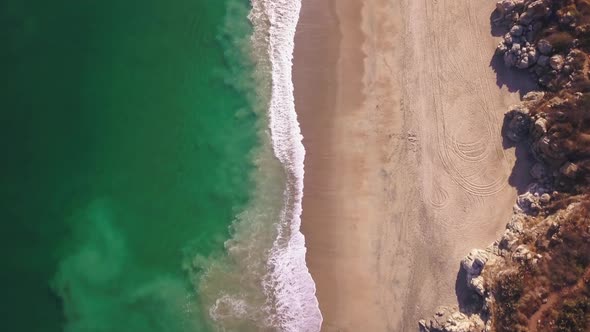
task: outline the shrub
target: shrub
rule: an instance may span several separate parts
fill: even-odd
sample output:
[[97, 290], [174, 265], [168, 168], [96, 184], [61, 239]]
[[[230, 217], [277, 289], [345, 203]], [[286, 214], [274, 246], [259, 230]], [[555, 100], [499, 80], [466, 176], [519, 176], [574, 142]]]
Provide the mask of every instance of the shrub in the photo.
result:
[[568, 32], [562, 31], [558, 31], [553, 33], [552, 33], [546, 37], [545, 37], [558, 52], [562, 52], [570, 48], [574, 39], [574, 37]]
[[555, 326], [558, 331], [568, 332], [585, 331], [588, 326], [588, 316], [590, 312], [590, 300], [586, 297], [582, 296], [582, 298], [575, 300], [568, 300], [564, 301], [559, 314], [556, 320]]

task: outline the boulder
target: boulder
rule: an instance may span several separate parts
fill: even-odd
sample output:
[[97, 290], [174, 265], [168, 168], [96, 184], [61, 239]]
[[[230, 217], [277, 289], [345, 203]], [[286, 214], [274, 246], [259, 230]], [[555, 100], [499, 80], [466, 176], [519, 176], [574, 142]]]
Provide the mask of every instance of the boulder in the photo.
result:
[[547, 129], [548, 123], [547, 125], [547, 120], [543, 118], [540, 118], [535, 121], [533, 129], [533, 133], [534, 137], [540, 137], [546, 134], [547, 133]]
[[508, 47], [504, 41], [503, 41], [499, 43], [496, 49], [496, 54], [502, 55], [506, 53], [508, 51]]
[[521, 25], [514, 25], [510, 30], [510, 34], [513, 36], [521, 36], [524, 34], [525, 30], [525, 28]]
[[563, 56], [558, 54], [559, 55], [554, 55], [550, 58], [549, 63], [550, 67], [554, 69], [554, 70], [558, 70], [558, 71], [562, 69], [565, 61]]
[[540, 53], [544, 55], [550, 55], [553, 50], [553, 48], [549, 41], [545, 39], [541, 39], [537, 44], [537, 47]]
[[467, 285], [479, 295], [483, 297], [485, 294], [486, 289], [485, 288], [485, 282], [483, 277], [482, 275], [469, 279], [469, 285]]
[[508, 33], [504, 35], [503, 39], [506, 45], [512, 45], [514, 43], [514, 39], [512, 34]]
[[485, 324], [479, 315], [467, 315], [458, 311], [456, 308], [442, 306], [437, 308], [435, 315], [431, 319], [419, 321], [419, 328], [421, 332], [483, 332], [485, 328]]
[[522, 215], [518, 214], [513, 214], [512, 218], [511, 219], [507, 225], [507, 229], [515, 233], [519, 234], [523, 232], [524, 228], [524, 218]]
[[549, 57], [545, 55], [541, 55], [538, 57], [537, 64], [540, 66], [547, 67], [549, 64]]
[[512, 67], [516, 65], [517, 63], [518, 58], [517, 55], [511, 52], [508, 52], [504, 53], [504, 58], [503, 56], [504, 64], [508, 67]]
[[515, 208], [515, 212], [519, 213], [523, 213], [529, 215], [537, 215], [540, 209], [541, 202], [540, 201], [540, 197], [545, 194], [551, 191], [540, 183], [533, 183], [528, 186], [527, 191], [517, 197]]
[[548, 204], [551, 200], [551, 195], [547, 193], [545, 193], [540, 196], [539, 201], [543, 204]]
[[569, 178], [574, 178], [578, 175], [579, 167], [575, 164], [570, 162], [566, 162], [560, 169], [560, 173]]
[[500, 247], [500, 248], [508, 250], [508, 251], [512, 250], [515, 245], [518, 241], [518, 235], [514, 232], [510, 230], [506, 230], [502, 236], [499, 243]]
[[564, 152], [555, 141], [554, 141], [547, 135], [545, 135], [534, 141], [532, 148], [533, 153], [535, 157], [555, 167], [556, 167], [562, 164], [566, 161], [566, 157]]
[[538, 103], [542, 101], [544, 96], [545, 96], [545, 93], [540, 91], [531, 91], [524, 95], [522, 99], [528, 105], [533, 104], [533, 105]]
[[531, 65], [530, 62], [528, 55], [524, 54], [526, 55], [520, 56], [516, 64], [516, 67], [520, 69], [527, 69]]
[[520, 16], [518, 20], [521, 25], [529, 25], [534, 21], [543, 18], [550, 13], [550, 8], [544, 0], [539, 0], [529, 3], [526, 7], [526, 11]]
[[538, 203], [538, 199], [530, 192], [525, 192], [527, 193], [522, 194], [517, 197], [516, 207], [516, 211], [518, 211], [530, 215], [536, 215], [539, 211], [540, 207]]
[[544, 164], [537, 162], [531, 167], [530, 174], [535, 180], [542, 181], [546, 180], [550, 175], [550, 174], [548, 170], [545, 166]]
[[518, 53], [522, 47], [520, 43], [514, 42], [516, 43], [513, 43], [511, 49], [509, 50], [515, 53]]
[[534, 256], [532, 252], [528, 249], [526, 245], [523, 244], [518, 246], [513, 253], [512, 258], [516, 260], [517, 261], [527, 261], [531, 260]]
[[511, 110], [506, 114], [506, 124], [507, 122], [506, 134], [509, 139], [515, 142], [519, 142], [523, 140], [528, 136], [530, 128], [532, 124], [532, 120], [530, 116], [527, 108], [521, 105], [516, 105], [518, 106], [513, 106]]
[[473, 249], [461, 262], [462, 268], [467, 272], [468, 276], [472, 276], [474, 277], [479, 276], [483, 268], [490, 257], [488, 252], [484, 250], [478, 249]]
[[514, 1], [512, 0], [501, 0], [503, 1], [498, 1], [496, 4], [496, 10], [503, 16], [505, 16], [515, 10], [516, 5]]

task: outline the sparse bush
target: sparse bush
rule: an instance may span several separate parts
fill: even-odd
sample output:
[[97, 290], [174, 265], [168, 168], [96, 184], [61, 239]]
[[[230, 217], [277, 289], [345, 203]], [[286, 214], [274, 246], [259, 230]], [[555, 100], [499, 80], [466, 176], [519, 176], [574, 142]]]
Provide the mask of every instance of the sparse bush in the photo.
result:
[[545, 37], [558, 52], [562, 52], [566, 50], [571, 47], [574, 38], [569, 32], [561, 31], [557, 31]]
[[581, 298], [573, 300], [566, 300], [560, 308], [560, 312], [556, 320], [555, 326], [558, 331], [569, 332], [586, 331], [590, 312], [590, 298], [582, 296]]
[[522, 321], [519, 316], [518, 305], [520, 299], [523, 294], [524, 287], [523, 280], [523, 275], [519, 272], [500, 277], [496, 283], [493, 291], [498, 305], [494, 309], [495, 320], [494, 324], [497, 331], [509, 331], [513, 330], [515, 326], [520, 325]]

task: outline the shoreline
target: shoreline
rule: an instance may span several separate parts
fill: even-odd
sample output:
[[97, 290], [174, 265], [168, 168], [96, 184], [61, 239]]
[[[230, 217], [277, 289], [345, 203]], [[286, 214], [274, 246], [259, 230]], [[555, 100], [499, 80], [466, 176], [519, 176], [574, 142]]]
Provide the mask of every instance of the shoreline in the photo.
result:
[[308, 267], [316, 284], [319, 303], [324, 318], [323, 331], [403, 331], [417, 329], [418, 318], [431, 314], [439, 303], [456, 303], [462, 294], [455, 294], [455, 287], [460, 281], [458, 262], [471, 248], [489, 245], [502, 231], [511, 213], [519, 182], [510, 176], [523, 172], [527, 165], [514, 165], [514, 149], [503, 149], [500, 132], [505, 108], [519, 100], [519, 93], [529, 87], [515, 85], [518, 74], [492, 66], [491, 58], [498, 39], [490, 34], [489, 14], [495, 6], [493, 2], [420, 3], [401, 1], [394, 3], [382, 0], [312, 2], [304, 0], [295, 41], [294, 66], [295, 104], [300, 121], [306, 150], [302, 231], [306, 238]]
[[[382, 139], [377, 135], [371, 135], [375, 122], [364, 116], [366, 102], [364, 76], [365, 53], [360, 45], [365, 45], [365, 37], [361, 25], [363, 11], [363, 2], [355, 1], [338, 2], [311, 3], [304, 2], [296, 39], [294, 72], [296, 109], [299, 115], [307, 152], [302, 230], [306, 238], [308, 266], [316, 284], [318, 298], [324, 321], [323, 330], [339, 330], [344, 326], [363, 328], [372, 331], [382, 331], [387, 329], [387, 320], [383, 319], [390, 299], [380, 299], [379, 279], [375, 273], [375, 262], [364, 258], [376, 256], [374, 241], [379, 232], [379, 223], [364, 223], [360, 219], [377, 220], [384, 219], [382, 196], [374, 194], [373, 189], [381, 183], [379, 173], [373, 171], [380, 168], [382, 155], [377, 140]], [[321, 220], [326, 222], [311, 224], [305, 220]], [[372, 115], [386, 119], [379, 110]], [[349, 297], [361, 299], [358, 303], [350, 301]], [[296, 68], [306, 68], [300, 72]], [[339, 282], [340, 287], [332, 287]]]

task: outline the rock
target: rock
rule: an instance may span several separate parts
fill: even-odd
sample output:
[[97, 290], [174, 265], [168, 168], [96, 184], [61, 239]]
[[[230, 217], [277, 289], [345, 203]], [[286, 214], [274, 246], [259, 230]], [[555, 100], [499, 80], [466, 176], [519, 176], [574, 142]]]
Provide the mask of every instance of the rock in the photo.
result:
[[510, 111], [506, 115], [506, 124], [507, 122], [506, 134], [509, 139], [515, 142], [519, 142], [527, 137], [532, 123], [532, 119], [530, 118], [528, 109], [522, 105], [518, 105], [512, 107]]
[[507, 225], [507, 229], [514, 232], [515, 233], [519, 234], [523, 232], [524, 228], [524, 221], [522, 215], [514, 214], [511, 219], [510, 221]]
[[516, 53], [517, 52], [521, 49], [521, 44], [516, 42], [512, 44], [511, 51]]
[[527, 55], [523, 55], [525, 56], [520, 57], [519, 61], [517, 62], [516, 67], [520, 69], [527, 69], [530, 65], [529, 57]]
[[510, 34], [513, 36], [522, 36], [525, 31], [525, 29], [523, 26], [519, 25], [514, 25], [510, 30]]
[[473, 290], [481, 296], [484, 296], [485, 290], [483, 277], [480, 275], [484, 267], [490, 258], [490, 253], [484, 250], [478, 249], [473, 249], [461, 262], [461, 267], [466, 271], [467, 275], [467, 279], [468, 287]]
[[545, 55], [541, 55], [538, 57], [537, 64], [541, 66], [546, 67], [549, 65], [549, 57]]
[[569, 178], [574, 178], [578, 175], [579, 167], [575, 164], [570, 162], [566, 162], [560, 169], [560, 173]]
[[523, 38], [522, 34], [526, 31], [525, 27], [516, 24], [511, 30], [511, 32], [504, 35], [502, 43], [501, 41], [496, 49], [496, 54], [502, 54], [503, 56], [504, 62], [507, 67], [515, 67], [521, 69], [526, 69], [532, 67], [537, 61], [540, 53], [536, 49], [535, 47], [531, 46], [530, 42]]
[[503, 39], [506, 45], [512, 45], [514, 43], [514, 39], [512, 35], [509, 33], [508, 33], [504, 35]]
[[504, 58], [503, 56], [504, 64], [508, 67], [512, 67], [516, 65], [518, 57], [513, 53], [509, 52], [505, 52], [507, 53], [504, 53]]
[[576, 19], [572, 12], [568, 11], [566, 13], [559, 18], [559, 21], [560, 25], [573, 27], [575, 24]]
[[424, 332], [429, 331], [428, 328], [426, 320], [422, 319], [418, 321], [419, 327], [419, 331]]
[[528, 55], [531, 60], [532, 60], [532, 64], [531, 65], [537, 62], [539, 54], [538, 53], [535, 48], [530, 48], [528, 52]]
[[526, 192], [518, 196], [515, 208], [516, 212], [520, 212], [529, 215], [537, 215], [540, 209], [540, 197], [544, 194], [549, 192], [549, 190], [538, 183], [533, 183], [528, 187]]
[[547, 120], [543, 118], [540, 118], [535, 121], [533, 129], [533, 135], [536, 137], [540, 137], [546, 134], [547, 132]]
[[467, 315], [460, 312], [455, 308], [447, 307], [439, 307], [437, 310], [437, 314], [432, 318], [428, 320], [423, 320], [419, 321], [419, 327], [421, 332], [480, 332], [485, 330], [485, 324], [479, 315]]
[[553, 48], [549, 41], [545, 39], [542, 39], [537, 43], [537, 47], [540, 53], [544, 55], [549, 55], [553, 50]]
[[518, 20], [520, 24], [524, 25], [528, 25], [545, 17], [551, 12], [549, 7], [545, 0], [536, 0], [538, 1], [529, 2], [526, 7], [526, 11], [520, 15]]
[[547, 179], [550, 175], [548, 169], [542, 163], [536, 162], [532, 167], [530, 171], [530, 175], [535, 179], [541, 181]]
[[556, 167], [562, 164], [566, 161], [565, 153], [559, 146], [556, 142], [551, 140], [551, 139], [548, 135], [544, 135], [538, 139], [533, 142], [532, 149], [534, 156], [539, 159], [551, 165]]
[[479, 276], [482, 270], [489, 258], [489, 253], [484, 250], [478, 249], [473, 249], [461, 262], [461, 267], [467, 272], [468, 276]]
[[510, 230], [506, 230], [508, 231], [505, 231], [500, 240], [499, 244], [502, 249], [511, 250], [512, 250], [514, 246], [518, 241], [518, 236], [512, 231]]
[[501, 0], [503, 1], [498, 1], [496, 4], [496, 8], [499, 13], [503, 16], [504, 16], [510, 13], [514, 10], [516, 6], [513, 0]]
[[531, 30], [529, 30], [526, 34], [525, 36], [526, 40], [533, 41], [535, 36], [535, 32]]
[[518, 18], [518, 22], [521, 24], [526, 25], [530, 24], [533, 20], [533, 17], [529, 14], [525, 12]]
[[549, 63], [552, 69], [553, 68], [555, 70], [560, 70], [563, 68], [564, 64], [564, 57], [561, 55], [555, 55], [550, 58]]
[[527, 188], [527, 192], [531, 193], [536, 197], [538, 197], [545, 193], [549, 193], [550, 191], [549, 189], [543, 186], [539, 183], [531, 183]]
[[531, 215], [536, 215], [538, 212], [539, 205], [538, 207], [537, 199], [531, 193], [527, 192], [517, 197], [517, 204], [516, 202], [517, 211], [519, 210], [526, 214]]
[[485, 282], [483, 276], [480, 275], [480, 276], [473, 278], [469, 280], [469, 284], [470, 288], [476, 292], [479, 295], [483, 297], [485, 293], [486, 290], [484, 286]]
[[530, 92], [529, 92], [523, 96], [522, 100], [528, 104], [526, 105], [532, 104], [536, 104], [542, 101], [544, 96], [545, 96], [545, 93], [540, 91], [532, 91]]
[[508, 46], [504, 43], [506, 42], [500, 42], [497, 47], [496, 50], [496, 54], [501, 54], [501, 55], [505, 54], [508, 50]]
[[539, 201], [544, 204], [546, 204], [550, 202], [551, 200], [551, 196], [547, 193], [545, 193], [540, 196]]
[[534, 255], [533, 254], [524, 244], [523, 245], [519, 245], [513, 253], [512, 257], [517, 261], [528, 261], [532, 259]]
[[538, 0], [528, 4], [526, 10], [519, 18], [520, 24], [524, 25], [528, 25], [534, 21], [540, 19], [544, 17], [550, 13], [550, 7], [547, 6], [544, 0]]

